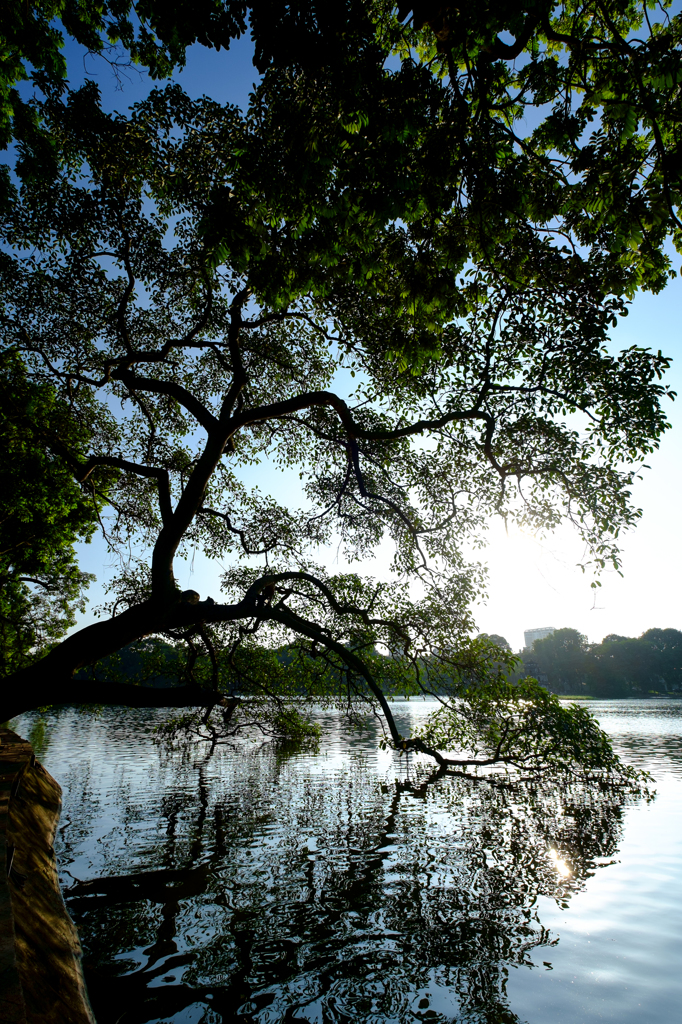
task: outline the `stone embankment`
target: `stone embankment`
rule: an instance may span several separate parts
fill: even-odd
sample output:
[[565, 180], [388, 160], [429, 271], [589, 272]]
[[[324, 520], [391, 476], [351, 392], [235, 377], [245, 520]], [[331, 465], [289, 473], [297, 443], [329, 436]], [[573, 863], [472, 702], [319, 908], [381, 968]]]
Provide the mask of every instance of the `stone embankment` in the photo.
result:
[[0, 1024], [95, 1024], [87, 996], [81, 965], [81, 950], [76, 930], [67, 912], [59, 887], [53, 844], [61, 807], [61, 787], [37, 761], [30, 745], [8, 729], [0, 728]]

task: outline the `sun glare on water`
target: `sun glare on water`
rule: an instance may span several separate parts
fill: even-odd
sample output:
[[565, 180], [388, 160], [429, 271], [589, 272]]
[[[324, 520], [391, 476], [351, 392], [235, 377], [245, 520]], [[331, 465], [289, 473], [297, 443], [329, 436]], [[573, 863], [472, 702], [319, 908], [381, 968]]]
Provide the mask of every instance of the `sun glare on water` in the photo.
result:
[[560, 858], [556, 850], [550, 848], [549, 852], [549, 856], [555, 869], [560, 876], [564, 878], [570, 877], [571, 871], [565, 860]]

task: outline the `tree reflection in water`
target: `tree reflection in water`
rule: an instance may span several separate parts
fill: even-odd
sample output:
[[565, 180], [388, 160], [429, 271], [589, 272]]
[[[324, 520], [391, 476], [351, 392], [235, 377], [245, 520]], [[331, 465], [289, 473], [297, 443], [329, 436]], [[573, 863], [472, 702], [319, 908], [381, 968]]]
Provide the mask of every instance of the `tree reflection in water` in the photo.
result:
[[509, 786], [454, 777], [381, 780], [375, 765], [359, 756], [341, 770], [314, 773], [305, 767], [313, 762], [268, 749], [241, 753], [221, 766], [222, 786], [216, 787], [209, 760], [185, 761], [183, 770], [195, 779], [176, 793], [166, 789], [151, 821], [150, 805], [140, 805], [133, 787], [120, 789], [118, 813], [126, 836], [144, 829], [149, 871], [115, 874], [121, 856], [104, 866], [100, 878], [71, 885], [64, 894], [83, 939], [88, 982], [98, 1024], [140, 1024], [152, 1021], [243, 1021], [377, 1022], [456, 1021], [466, 1024], [503, 1024], [518, 1021], [505, 995], [509, 968], [531, 965], [530, 952], [544, 946], [548, 963], [556, 940], [542, 925], [536, 907], [540, 895], [565, 903], [617, 850], [627, 796], [618, 791], [535, 781]]

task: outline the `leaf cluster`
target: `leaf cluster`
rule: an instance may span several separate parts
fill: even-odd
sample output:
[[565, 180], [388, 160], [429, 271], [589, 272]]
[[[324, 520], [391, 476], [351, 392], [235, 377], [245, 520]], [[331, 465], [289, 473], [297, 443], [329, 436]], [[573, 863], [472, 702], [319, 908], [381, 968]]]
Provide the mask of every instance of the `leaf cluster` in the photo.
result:
[[77, 610], [82, 610], [85, 590], [93, 577], [79, 570], [74, 545], [92, 538], [113, 477], [104, 471], [85, 489], [78, 485], [68, 464], [61, 456], [63, 446], [83, 453], [91, 437], [87, 422], [72, 411], [53, 386], [30, 381], [17, 353], [5, 352], [0, 363], [0, 609], [0, 656], [3, 672], [12, 671], [53, 647], [75, 621]]

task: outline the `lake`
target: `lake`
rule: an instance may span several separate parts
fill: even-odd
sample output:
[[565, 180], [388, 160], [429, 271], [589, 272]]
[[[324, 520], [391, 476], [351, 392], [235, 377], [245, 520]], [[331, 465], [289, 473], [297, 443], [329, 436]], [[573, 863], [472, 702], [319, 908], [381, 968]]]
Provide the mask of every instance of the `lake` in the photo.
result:
[[[81, 935], [86, 976], [98, 1024], [214, 1024], [235, 1020], [248, 1024], [439, 1022], [466, 1024], [597, 1024], [671, 1024], [680, 1020], [682, 1001], [682, 700], [593, 702], [590, 706], [626, 760], [653, 773], [655, 795], [638, 797], [578, 784], [527, 783], [511, 789], [452, 777], [425, 786], [425, 770], [402, 756], [378, 750], [376, 727], [354, 733], [336, 712], [318, 713], [325, 734], [320, 753], [293, 753], [267, 745], [166, 752], [155, 742], [154, 729], [167, 712], [105, 710], [96, 717], [70, 710], [17, 718], [12, 727], [32, 741], [40, 759], [64, 788], [64, 802], [56, 847], [65, 899]], [[394, 704], [402, 733], [434, 707], [425, 701]]]

